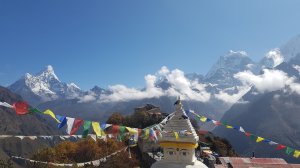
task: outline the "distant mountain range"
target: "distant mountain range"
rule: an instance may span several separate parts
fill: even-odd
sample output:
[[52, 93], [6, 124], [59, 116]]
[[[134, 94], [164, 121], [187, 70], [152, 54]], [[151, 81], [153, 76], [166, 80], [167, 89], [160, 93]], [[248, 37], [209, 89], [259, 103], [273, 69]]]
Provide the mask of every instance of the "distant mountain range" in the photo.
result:
[[[206, 75], [195, 73], [186, 74], [178, 69], [170, 70], [165, 66], [153, 75], [145, 75], [145, 81], [146, 85], [143, 89], [129, 88], [123, 85], [112, 85], [105, 89], [97, 86], [87, 91], [81, 90], [75, 83], [68, 84], [60, 81], [55, 74], [52, 66], [47, 66], [46, 69], [35, 75], [26, 74], [20, 79], [8, 87], [12, 91], [19, 94], [32, 104], [37, 106], [42, 109], [51, 108], [58, 114], [94, 120], [105, 121], [111, 113], [116, 111], [126, 114], [132, 112], [134, 107], [142, 106], [147, 103], [153, 104], [160, 107], [164, 113], [173, 111], [173, 103], [179, 95], [184, 101], [185, 108], [194, 110], [215, 119], [221, 119], [230, 123], [243, 126], [249, 131], [262, 136], [268, 137], [295, 148], [300, 145], [298, 140], [300, 127], [298, 120], [300, 115], [298, 104], [300, 92], [299, 76], [300, 68], [300, 36], [297, 36], [280, 48], [276, 48], [271, 50], [258, 62], [253, 61], [245, 51], [230, 51], [219, 58]], [[250, 140], [240, 135], [235, 135], [227, 130], [215, 129], [216, 133], [230, 139], [240, 153], [245, 154], [249, 154], [253, 150], [258, 150], [257, 155], [265, 155], [266, 153], [259, 148], [261, 144], [251, 144]], [[202, 127], [210, 130], [213, 128], [210, 124]], [[258, 147], [254, 149], [253, 146]]]
[[56, 75], [52, 66], [50, 65], [40, 72], [35, 75], [27, 73], [17, 81], [8, 87], [12, 91], [19, 94], [33, 105], [43, 108], [51, 108], [58, 111], [63, 114], [71, 114], [75, 116], [88, 117], [98, 116], [97, 119], [106, 120], [107, 113], [119, 111], [125, 114], [132, 110], [127, 107], [140, 106], [146, 103], [156, 103], [161, 104], [163, 110], [168, 110], [172, 109], [171, 104], [164, 103], [174, 101], [178, 95], [185, 100], [189, 108], [193, 107], [197, 110], [217, 119], [220, 119], [227, 110], [235, 103], [241, 101], [241, 97], [250, 89], [250, 85], [246, 85], [233, 75], [243, 71], [249, 71], [255, 74], [259, 74], [263, 68], [273, 68], [278, 61], [276, 54], [266, 55], [260, 62], [256, 63], [249, 57], [245, 51], [229, 51], [216, 62], [205, 76], [200, 74], [194, 73], [186, 74], [178, 69], [170, 70], [166, 67], [162, 67], [156, 74], [145, 76], [146, 87], [141, 89], [129, 88], [123, 85], [115, 85], [111, 86], [106, 89], [97, 86], [87, 91], [80, 89], [76, 84], [72, 83], [68, 84], [61, 81]]

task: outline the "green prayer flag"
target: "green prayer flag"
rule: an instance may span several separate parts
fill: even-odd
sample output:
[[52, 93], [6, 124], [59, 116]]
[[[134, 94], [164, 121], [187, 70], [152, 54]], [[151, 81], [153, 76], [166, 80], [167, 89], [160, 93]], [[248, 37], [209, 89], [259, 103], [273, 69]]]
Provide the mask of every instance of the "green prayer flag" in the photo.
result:
[[43, 113], [41, 111], [36, 108], [29, 107], [28, 110], [30, 113]]
[[89, 130], [91, 126], [92, 122], [90, 121], [84, 121], [83, 130], [84, 128], [82, 135], [83, 138], [86, 138], [89, 132]]
[[221, 124], [225, 126], [228, 125], [227, 122], [221, 122]]
[[257, 140], [257, 136], [256, 136], [252, 134], [251, 136], [250, 134], [250, 138], [256, 141]]
[[119, 134], [120, 132], [119, 136], [120, 140], [124, 139], [126, 130], [126, 127], [124, 126], [119, 126]]
[[294, 151], [295, 150], [289, 147], [286, 147], [286, 154], [289, 155], [293, 153]]

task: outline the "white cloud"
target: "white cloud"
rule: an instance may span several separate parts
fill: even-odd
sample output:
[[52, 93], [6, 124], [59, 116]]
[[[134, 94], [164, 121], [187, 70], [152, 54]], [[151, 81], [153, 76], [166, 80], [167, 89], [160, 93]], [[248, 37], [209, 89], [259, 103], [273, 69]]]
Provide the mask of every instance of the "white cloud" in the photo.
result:
[[163, 76], [167, 75], [170, 71], [169, 70], [166, 66], [162, 66], [160, 70], [159, 69], [158, 74]]
[[[145, 81], [146, 85], [145, 89], [141, 90], [134, 88], [129, 88], [124, 85], [118, 85], [108, 86], [108, 90], [112, 93], [107, 95], [101, 95], [99, 102], [123, 101], [135, 100], [139, 99], [150, 98], [157, 98], [163, 96], [181, 96], [181, 99], [186, 100], [193, 100], [198, 101], [205, 102], [209, 100], [211, 95], [205, 89], [206, 85], [199, 83], [196, 81], [191, 81], [185, 77], [184, 72], [178, 69], [170, 71], [166, 66], [164, 66], [154, 75], [149, 74], [145, 76]], [[166, 79], [170, 86], [167, 90], [163, 90], [155, 85], [159, 84], [158, 83], [158, 79]]]
[[252, 88], [248, 86], [244, 86], [242, 87], [238, 87], [238, 92], [234, 94], [230, 94], [224, 91], [220, 91], [217, 95], [216, 93], [215, 96], [216, 98], [225, 102], [229, 104], [233, 104], [239, 101], [244, 94], [248, 92], [248, 91]]
[[252, 72], [248, 71], [240, 72], [234, 75], [234, 77], [238, 79], [245, 84], [250, 84], [255, 86], [259, 92], [263, 93], [265, 92], [269, 92], [283, 89], [285, 91], [296, 92], [294, 93], [300, 94], [300, 84], [295, 82], [295, 78], [293, 77], [289, 77], [285, 72], [278, 70], [274, 70], [264, 69], [263, 71], [264, 73], [260, 75], [254, 75]]
[[81, 103], [85, 103], [89, 102], [94, 101], [96, 100], [96, 96], [93, 92], [91, 93], [90, 93], [86, 95], [85, 95], [82, 97], [80, 97], [78, 102]]
[[228, 54], [226, 55], [228, 56], [237, 55], [244, 56], [248, 56], [247, 52], [245, 51], [236, 51], [230, 50]]
[[266, 58], [272, 59], [273, 61], [273, 67], [275, 67], [280, 64], [284, 61], [284, 58], [281, 54], [280, 50], [278, 48], [274, 48], [276, 49], [273, 49], [266, 54]]
[[268, 92], [282, 89], [287, 85], [293, 82], [294, 79], [289, 77], [288, 76], [287, 74], [282, 71], [278, 70], [274, 70], [264, 69], [263, 72], [264, 73], [260, 75], [256, 75], [249, 71], [240, 72], [234, 75], [234, 77], [238, 79], [245, 84], [250, 84], [255, 86], [259, 92]]
[[170, 87], [166, 92], [171, 96], [175, 95], [179, 95], [183, 98], [182, 99], [194, 100], [197, 101], [206, 102], [209, 100], [211, 95], [205, 90], [206, 85], [199, 83], [196, 81], [191, 81], [185, 77], [184, 72], [180, 70], [176, 69], [174, 70], [173, 70], [167, 74], [165, 76], [168, 81], [171, 85], [171, 89]]

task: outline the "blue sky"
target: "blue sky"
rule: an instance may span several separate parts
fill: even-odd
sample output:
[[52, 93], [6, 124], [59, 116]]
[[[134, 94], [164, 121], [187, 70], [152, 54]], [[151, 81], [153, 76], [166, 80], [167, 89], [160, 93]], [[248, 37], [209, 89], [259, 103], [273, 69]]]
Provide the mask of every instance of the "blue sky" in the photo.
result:
[[249, 0], [245, 1], [235, 0], [218, 1], [214, 0], [191, 0], [187, 1], [171, 0], [150, 0], [146, 1], [136, 0], [92, 0], [88, 1], [66, 0], [45, 0], [27, 1], [3, 0], [0, 3], [0, 85], [8, 85], [15, 81], [27, 72], [35, 74], [49, 64], [53, 66], [57, 75], [62, 81], [75, 83], [85, 90], [97, 85], [104, 87], [115, 84], [123, 84], [134, 87], [144, 87], [144, 75], [153, 74], [164, 65], [171, 69], [178, 68], [187, 73], [194, 72], [202, 74], [206, 74], [209, 69], [218, 58], [229, 50], [246, 50], [253, 60], [257, 61], [272, 48], [279, 47], [294, 36], [300, 33], [300, 9], [300, 0]]

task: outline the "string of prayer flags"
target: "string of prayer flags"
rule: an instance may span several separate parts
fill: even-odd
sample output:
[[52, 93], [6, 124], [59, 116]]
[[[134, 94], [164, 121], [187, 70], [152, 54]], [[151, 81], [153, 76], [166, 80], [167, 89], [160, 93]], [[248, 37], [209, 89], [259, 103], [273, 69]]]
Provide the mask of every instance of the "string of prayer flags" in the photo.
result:
[[286, 146], [270, 140], [268, 139], [262, 138], [264, 137], [257, 136], [251, 133], [247, 132], [241, 127], [228, 125], [227, 122], [222, 122], [210, 119], [204, 116], [201, 116], [196, 113], [192, 110], [189, 110], [190, 113], [195, 115], [196, 118], [203, 122], [205, 122], [212, 121], [214, 125], [218, 126], [222, 125], [229, 129], [233, 129], [232, 128], [238, 131], [243, 133], [248, 137], [249, 137], [257, 142], [257, 143], [262, 142], [268, 143], [270, 145], [276, 146], [278, 150], [282, 150], [285, 149], [285, 153], [289, 155], [293, 153], [293, 155], [296, 159], [297, 158], [300, 156], [300, 151]]
[[74, 123], [73, 124], [72, 131], [71, 129], [70, 135], [74, 135], [77, 131], [82, 124], [83, 126], [84, 121], [80, 119], [75, 119]]
[[89, 132], [89, 130], [91, 126], [92, 122], [90, 121], [84, 121], [83, 127], [83, 131], [82, 136], [84, 138], [86, 138]]
[[42, 113], [50, 116], [54, 119], [59, 123], [60, 123], [60, 120], [57, 119], [55, 115], [51, 110], [48, 109]]
[[13, 108], [15, 109], [17, 115], [24, 115], [29, 113], [28, 108], [29, 108], [29, 104], [28, 106], [27, 102], [21, 101], [23, 102], [17, 102], [13, 104]]

